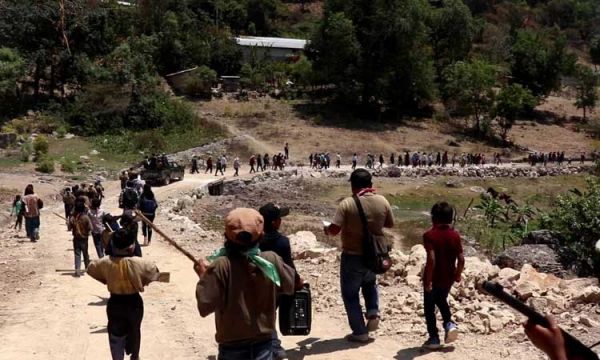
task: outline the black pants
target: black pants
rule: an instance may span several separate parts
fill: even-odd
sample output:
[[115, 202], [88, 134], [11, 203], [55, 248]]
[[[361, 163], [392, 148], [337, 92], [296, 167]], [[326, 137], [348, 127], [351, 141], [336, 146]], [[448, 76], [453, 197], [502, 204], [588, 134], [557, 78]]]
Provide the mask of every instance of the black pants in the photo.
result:
[[107, 312], [108, 322], [107, 329], [109, 334], [118, 337], [126, 337], [126, 344], [125, 348], [127, 354], [131, 354], [131, 359], [137, 359], [139, 356], [141, 340], [141, 327], [144, 311], [143, 301], [140, 295], [138, 293], [130, 295], [121, 295], [111, 294], [107, 304]]
[[[147, 237], [148, 243], [151, 241], [153, 232], [152, 228], [149, 226], [144, 222], [142, 222], [142, 233], [144, 237]], [[145, 218], [146, 217], [152, 224], [154, 220], [156, 215], [154, 214], [150, 215], [144, 214]]]
[[16, 215], [16, 219], [14, 227], [16, 229], [18, 228], [19, 232], [22, 228], [23, 220], [23, 215]]
[[424, 309], [428, 333], [431, 338], [438, 338], [438, 331], [436, 323], [435, 307], [437, 306], [442, 316], [444, 329], [451, 320], [451, 311], [447, 301], [447, 299], [450, 289], [435, 288], [434, 286], [431, 292], [424, 292]]
[[65, 218], [68, 219], [70, 218], [73, 210], [74, 205], [68, 204], [64, 204]]

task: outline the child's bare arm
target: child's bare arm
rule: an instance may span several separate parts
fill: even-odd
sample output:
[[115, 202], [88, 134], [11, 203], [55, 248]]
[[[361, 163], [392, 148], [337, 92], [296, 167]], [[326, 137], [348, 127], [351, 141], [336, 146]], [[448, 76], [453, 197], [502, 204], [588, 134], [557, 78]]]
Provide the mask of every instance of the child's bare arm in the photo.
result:
[[464, 255], [462, 252], [458, 255], [457, 260], [457, 265], [455, 273], [455, 282], [457, 282], [457, 283], [461, 281], [461, 277], [463, 269], [464, 269], [465, 261]]

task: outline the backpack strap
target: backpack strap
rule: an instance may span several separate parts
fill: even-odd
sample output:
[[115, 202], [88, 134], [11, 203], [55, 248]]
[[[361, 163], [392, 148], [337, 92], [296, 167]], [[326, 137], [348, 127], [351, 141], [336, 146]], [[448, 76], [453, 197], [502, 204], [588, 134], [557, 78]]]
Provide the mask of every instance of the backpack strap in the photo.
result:
[[353, 197], [354, 200], [358, 209], [359, 215], [361, 219], [361, 222], [363, 226], [363, 232], [364, 232], [363, 236], [364, 242], [367, 238], [367, 235], [369, 231], [368, 227], [368, 223], [364, 210], [360, 201], [358, 195], [354, 194]]

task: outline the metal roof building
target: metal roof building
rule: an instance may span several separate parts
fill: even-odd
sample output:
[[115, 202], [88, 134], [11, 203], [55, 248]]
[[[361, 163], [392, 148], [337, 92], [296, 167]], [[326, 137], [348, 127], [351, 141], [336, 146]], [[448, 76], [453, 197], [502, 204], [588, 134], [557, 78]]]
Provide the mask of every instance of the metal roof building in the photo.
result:
[[266, 58], [277, 61], [296, 61], [305, 48], [308, 42], [308, 40], [287, 38], [262, 37], [244, 36], [234, 37], [236, 42], [241, 47], [243, 56], [245, 61], [258, 60], [262, 58]]

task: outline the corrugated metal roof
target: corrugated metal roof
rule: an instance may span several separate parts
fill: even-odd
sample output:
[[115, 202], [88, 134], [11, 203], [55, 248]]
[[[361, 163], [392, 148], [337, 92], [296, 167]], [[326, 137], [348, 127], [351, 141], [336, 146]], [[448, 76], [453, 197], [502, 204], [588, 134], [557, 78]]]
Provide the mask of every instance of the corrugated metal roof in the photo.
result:
[[307, 43], [307, 40], [299, 39], [285, 38], [263, 37], [258, 37], [244, 36], [242, 37], [236, 37], [235, 39], [237, 44], [241, 46], [271, 47], [273, 48], [296, 49], [304, 49]]

